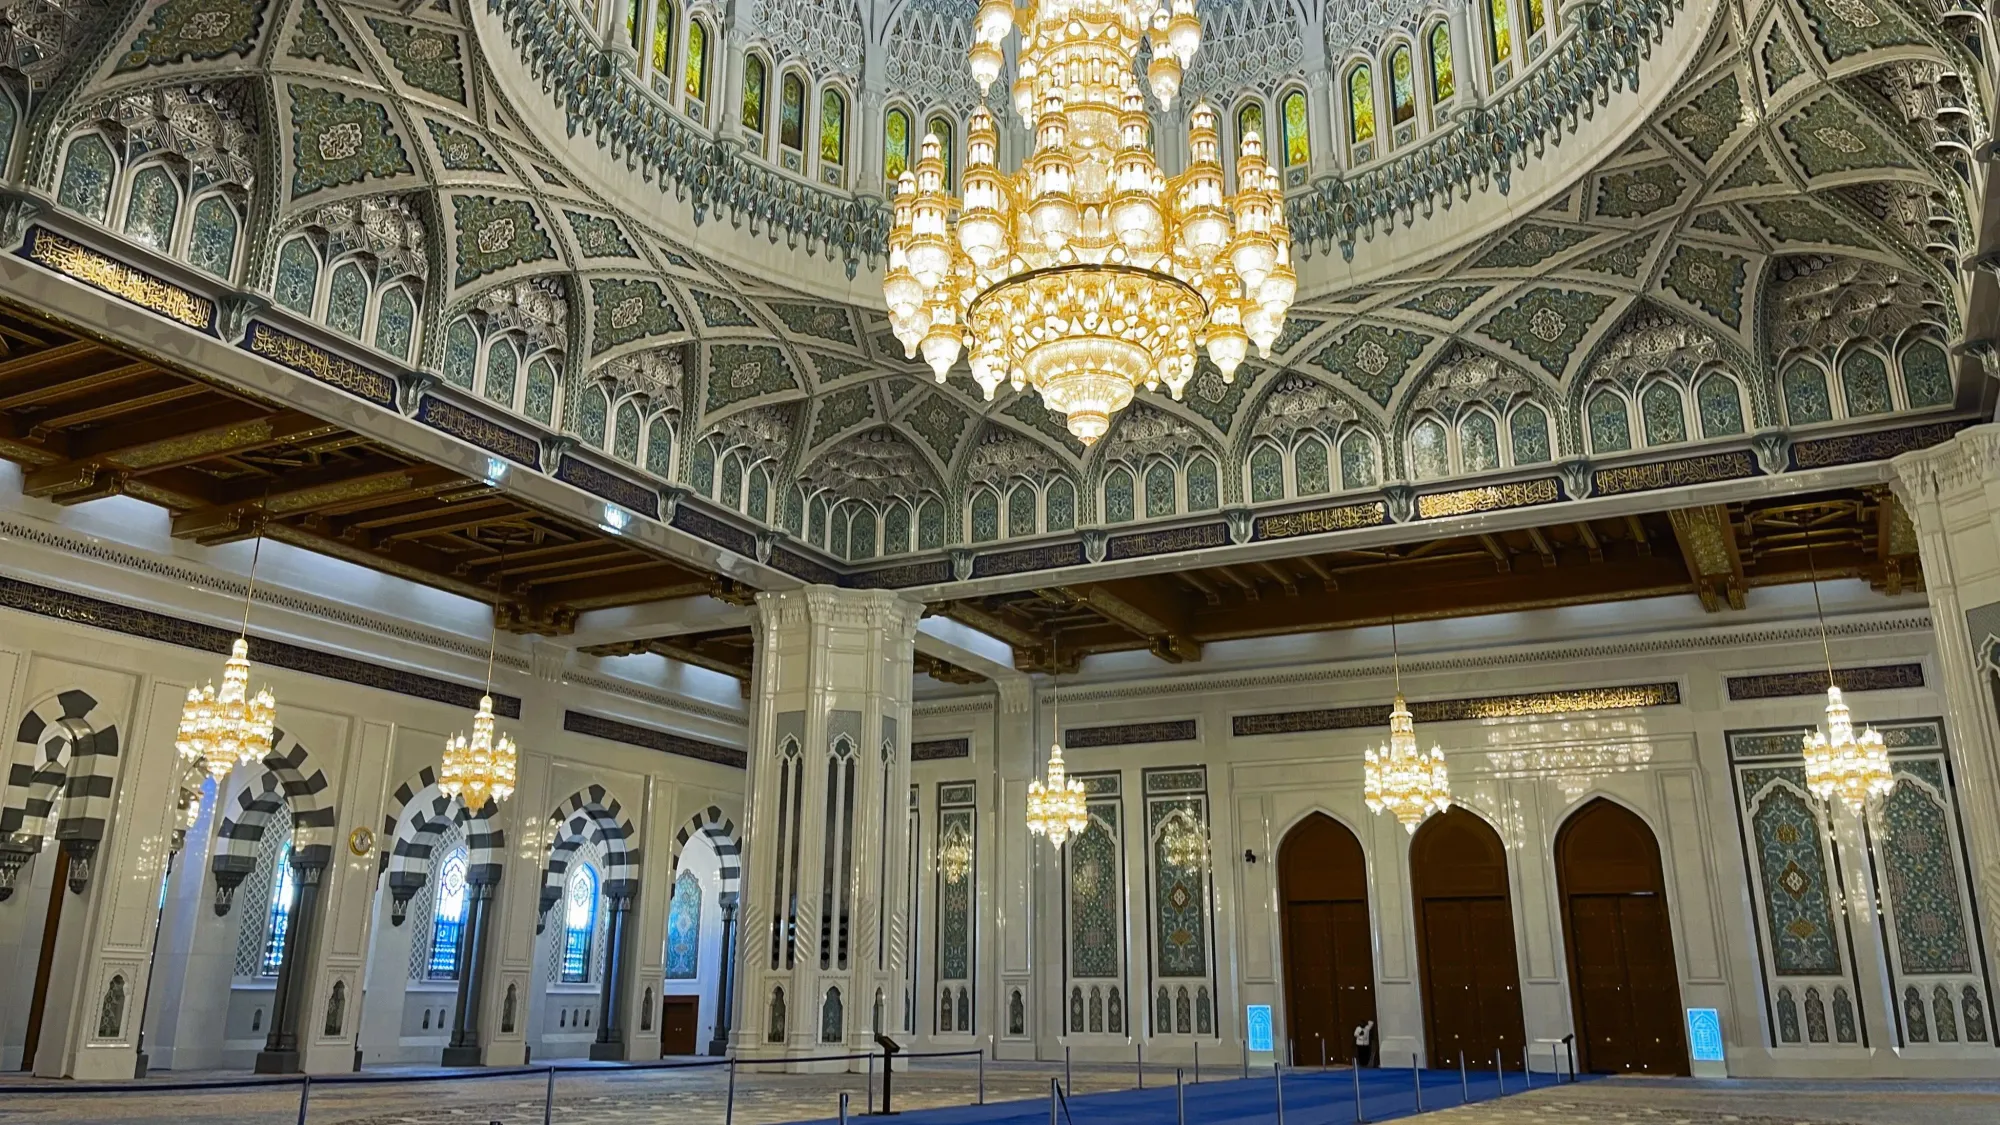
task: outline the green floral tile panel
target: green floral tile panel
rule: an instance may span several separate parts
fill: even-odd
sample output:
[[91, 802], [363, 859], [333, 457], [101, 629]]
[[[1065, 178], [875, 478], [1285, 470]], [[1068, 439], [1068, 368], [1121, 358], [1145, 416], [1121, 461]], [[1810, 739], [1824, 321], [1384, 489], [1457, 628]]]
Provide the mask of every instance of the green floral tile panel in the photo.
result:
[[447, 383], [470, 390], [473, 386], [478, 354], [478, 342], [476, 334], [469, 320], [461, 318], [453, 322], [447, 330], [442, 369], [442, 373]]
[[1254, 503], [1272, 502], [1283, 499], [1285, 494], [1283, 457], [1277, 447], [1266, 442], [1258, 445], [1249, 458], [1250, 499]]
[[1844, 398], [1850, 418], [1889, 413], [1893, 408], [1887, 367], [1882, 358], [1872, 351], [1860, 350], [1849, 353], [1841, 363], [1841, 379]]
[[1742, 94], [1736, 75], [1732, 72], [1703, 90], [1698, 96], [1667, 117], [1664, 122], [1665, 128], [1704, 164], [1710, 161], [1742, 124]]
[[688, 291], [694, 300], [698, 312], [705, 326], [711, 328], [742, 327], [755, 327], [755, 322], [738, 303], [727, 297], [690, 287]]
[[197, 203], [194, 211], [188, 250], [188, 261], [196, 268], [224, 280], [231, 279], [240, 227], [235, 210], [221, 194], [210, 194]]
[[981, 488], [973, 497], [970, 511], [971, 519], [971, 541], [975, 543], [991, 542], [999, 539], [999, 501], [990, 489]]
[[1155, 930], [1159, 955], [1158, 976], [1169, 978], [1206, 977], [1208, 971], [1206, 922], [1209, 916], [1205, 865], [1195, 864], [1183, 867], [1168, 860], [1173, 829], [1161, 830], [1171, 817], [1179, 824], [1198, 826], [1181, 831], [1200, 831], [1205, 821], [1204, 801], [1197, 797], [1180, 800], [1150, 802], [1148, 809], [1149, 833], [1154, 842], [1153, 868], [1156, 880], [1154, 910]]
[[1773, 93], [1806, 71], [1803, 62], [1785, 31], [1783, 20], [1774, 23], [1762, 52], [1767, 91]]
[[460, 62], [461, 50], [457, 36], [422, 26], [401, 24], [370, 17], [367, 22], [405, 82], [418, 89], [461, 104], [466, 104], [465, 82]]
[[838, 391], [820, 401], [809, 442], [809, 447], [816, 447], [859, 423], [876, 418], [872, 387], [858, 386]]
[[432, 119], [426, 119], [425, 123], [440, 157], [440, 161], [446, 170], [503, 173], [502, 167], [477, 137]]
[[386, 108], [375, 102], [323, 89], [295, 84], [288, 85], [291, 113], [293, 172], [291, 198], [296, 199], [323, 189], [358, 183], [370, 177], [386, 179], [414, 172], [401, 140], [392, 128]]
[[1593, 235], [1587, 230], [1528, 222], [1511, 233], [1471, 264], [1473, 269], [1524, 268], [1532, 267], [1589, 239]]
[[1341, 472], [1341, 487], [1350, 490], [1375, 487], [1379, 480], [1377, 446], [1373, 436], [1356, 429], [1341, 439], [1340, 450]]
[[839, 306], [772, 301], [768, 303], [773, 313], [794, 333], [811, 336], [853, 346], [859, 346], [847, 310]]
[[153, 9], [147, 22], [116, 65], [114, 73], [122, 74], [165, 64], [213, 60], [231, 56], [246, 57], [256, 45], [266, 13], [267, 0], [165, 0]]
[[454, 283], [462, 287], [484, 276], [530, 262], [557, 258], [555, 251], [532, 206], [525, 201], [466, 195], [452, 196], [453, 216], [457, 234], [455, 245], [456, 263]]
[[1640, 271], [1644, 267], [1657, 236], [1652, 233], [1617, 245], [1579, 264], [1577, 268], [1589, 272], [1621, 276], [1630, 279], [1635, 279]]
[[[591, 284], [593, 315], [591, 354], [595, 356], [611, 348], [649, 336], [686, 331], [678, 311], [658, 283], [648, 280], [592, 279]], [[711, 378], [711, 398], [715, 392]]]
[[1294, 452], [1294, 473], [1297, 493], [1302, 496], [1324, 495], [1332, 489], [1328, 448], [1325, 443], [1315, 437], [1309, 435], [1300, 441]]
[[1821, 208], [1803, 199], [1792, 199], [1753, 202], [1745, 204], [1752, 214], [1771, 236], [1783, 242], [1830, 244], [1874, 249], [1871, 242]]
[[1206, 456], [1198, 456], [1189, 461], [1186, 472], [1187, 507], [1190, 512], [1215, 511], [1219, 506], [1219, 481], [1216, 463]]
[[1259, 369], [1249, 363], [1239, 366], [1232, 381], [1225, 383], [1218, 368], [1203, 355], [1198, 360], [1195, 374], [1183, 392], [1183, 402], [1225, 434], [1229, 434], [1239, 405], [1258, 382]]
[[925, 442], [941, 462], [949, 464], [956, 449], [970, 422], [968, 416], [943, 393], [932, 390], [903, 419]]
[[290, 57], [321, 62], [328, 65], [356, 71], [360, 68], [319, 5], [318, 0], [304, 0], [286, 52]]
[[1130, 522], [1136, 518], [1134, 481], [1130, 472], [1122, 466], [1115, 466], [1105, 474], [1103, 489], [1104, 497], [1103, 522], [1111, 524]]
[[1972, 959], [1963, 902], [1963, 878], [1957, 862], [1959, 849], [1950, 829], [1948, 810], [1932, 785], [1913, 780], [1909, 768], [1898, 764], [1899, 783], [1882, 805], [1884, 867], [1901, 971], [1913, 974], [1971, 973]]
[[1587, 417], [1592, 453], [1623, 453], [1631, 448], [1631, 433], [1629, 417], [1625, 400], [1616, 392], [1607, 388], [1597, 391], [1588, 404]]
[[1123, 930], [1122, 883], [1118, 851], [1111, 827], [1116, 825], [1118, 808], [1111, 804], [1091, 804], [1092, 823], [1067, 848], [1071, 974], [1080, 978], [1113, 978], [1121, 975], [1123, 965], [1122, 934]]
[[1737, 384], [1728, 376], [1717, 372], [1705, 377], [1697, 387], [1697, 403], [1703, 436], [1711, 439], [1743, 434], [1745, 428], [1740, 393]]
[[709, 349], [710, 359], [706, 390], [706, 410], [711, 413], [750, 398], [799, 388], [799, 382], [784, 354], [778, 347], [769, 344], [717, 344]]
[[1049, 484], [1045, 497], [1046, 517], [1046, 530], [1050, 532], [1069, 531], [1074, 529], [1076, 522], [1076, 487], [1066, 478], [1059, 478]]
[[[605, 445], [608, 416], [608, 403], [602, 387], [588, 386], [581, 389], [572, 405], [565, 410], [567, 428], [592, 449], [602, 449]], [[741, 465], [734, 457], [728, 462], [732, 467]]]
[[105, 218], [116, 173], [116, 161], [108, 145], [97, 134], [84, 134], [70, 142], [57, 195], [58, 204], [68, 210], [100, 222]]
[[1912, 409], [1948, 405], [1952, 403], [1954, 395], [1949, 361], [1941, 347], [1929, 341], [1920, 341], [1905, 349], [1902, 358], [1902, 369], [1908, 403]]
[[1472, 411], [1461, 420], [1459, 428], [1461, 457], [1464, 472], [1484, 472], [1501, 467], [1497, 426], [1492, 416], [1482, 411]]
[[386, 290], [379, 304], [376, 321], [374, 347], [401, 361], [407, 361], [415, 331], [416, 313], [414, 304], [403, 286], [397, 285]]
[[611, 258], [615, 257], [634, 258], [639, 257], [617, 222], [611, 219], [564, 208], [563, 213], [572, 230], [578, 253], [586, 259]]
[[918, 511], [918, 550], [934, 550], [944, 546], [946, 539], [946, 530], [943, 506], [939, 501], [932, 499], [924, 502]]
[[1037, 527], [1037, 501], [1033, 487], [1025, 482], [1020, 482], [1010, 492], [1008, 498], [1007, 516], [1008, 520], [1008, 535], [1013, 538], [1036, 534]]
[[1426, 314], [1447, 321], [1452, 321], [1492, 290], [1492, 286], [1479, 285], [1461, 286], [1454, 285], [1435, 288], [1401, 302], [1397, 307]]
[[[1833, 976], [1841, 972], [1841, 959], [1836, 941], [1832, 900], [1822, 842], [1823, 825], [1811, 805], [1791, 786], [1771, 776], [1762, 788], [1747, 797], [1756, 807], [1750, 820], [1762, 890], [1764, 919], [1773, 953], [1773, 970], [1777, 976]], [[1775, 771], [1745, 770], [1743, 776], [1746, 789], [1757, 779], [1780, 773], [1796, 784], [1803, 781], [1803, 770], [1788, 769]]]
[[280, 252], [272, 295], [279, 306], [308, 317], [312, 316], [317, 293], [320, 264], [319, 257], [305, 237], [296, 237], [285, 243]]
[[1552, 460], [1548, 414], [1539, 406], [1528, 402], [1517, 408], [1509, 419], [1510, 439], [1514, 465], [1525, 465], [1545, 463]]
[[1146, 514], [1148, 518], [1161, 518], [1176, 515], [1178, 508], [1177, 487], [1173, 468], [1164, 461], [1155, 461], [1147, 469], [1144, 477], [1145, 487]]
[[1680, 392], [1673, 386], [1664, 381], [1656, 381], [1641, 394], [1640, 405], [1647, 446], [1660, 446], [1687, 441], [1686, 416]]
[[883, 523], [883, 553], [891, 556], [909, 551], [910, 513], [908, 507], [900, 503], [891, 503], [884, 514]]
[[1509, 345], [1536, 362], [1551, 375], [1561, 378], [1576, 347], [1614, 302], [1614, 297], [1595, 293], [1543, 287], [1532, 290], [1488, 320], [1480, 329], [1483, 335]]
[[646, 470], [662, 478], [669, 477], [674, 469], [672, 424], [664, 417], [657, 417], [649, 423], [646, 450]]
[[325, 323], [335, 331], [358, 340], [361, 336], [365, 317], [369, 286], [359, 267], [350, 261], [336, 269], [330, 284]]
[[1661, 286], [1735, 330], [1741, 328], [1744, 285], [1747, 277], [1748, 261], [1740, 256], [1685, 244], [1678, 247], [1661, 280]]
[[492, 343], [487, 355], [483, 394], [486, 399], [508, 408], [513, 407], [519, 371], [519, 361], [517, 352], [509, 341], [502, 339]]
[[1670, 164], [1657, 164], [1643, 168], [1606, 175], [1600, 182], [1594, 211], [1599, 217], [1620, 218], [1641, 218], [1671, 206], [1678, 202], [1687, 184]]
[[1832, 405], [1824, 371], [1811, 363], [1800, 359], [1786, 370], [1780, 382], [1788, 420], [1794, 426], [1827, 422], [1833, 419]]
[[1821, 97], [1783, 123], [1780, 129], [1808, 174], [1815, 177], [1845, 172], [1886, 168], [1907, 169], [1911, 165], [1888, 141], [1884, 135], [1853, 107], [1830, 95]]
[[164, 253], [170, 246], [180, 205], [180, 192], [171, 175], [163, 165], [155, 164], [142, 169], [133, 176], [128, 194], [124, 231], [125, 235], [140, 244]]
[[1348, 330], [1314, 357], [1313, 362], [1329, 372], [1343, 378], [1383, 406], [1387, 405], [1395, 389], [1408, 373], [1412, 364], [1434, 340], [1433, 335], [1372, 324], [1362, 324]]
[[1782, 181], [1772, 165], [1761, 144], [1749, 149], [1717, 186], [1714, 190], [1718, 192], [1774, 185]]
[[1876, 49], [1899, 46], [1928, 45], [1927, 41], [1900, 12], [1894, 0], [1797, 0], [1808, 16], [1806, 22], [1828, 61], [1838, 61]]

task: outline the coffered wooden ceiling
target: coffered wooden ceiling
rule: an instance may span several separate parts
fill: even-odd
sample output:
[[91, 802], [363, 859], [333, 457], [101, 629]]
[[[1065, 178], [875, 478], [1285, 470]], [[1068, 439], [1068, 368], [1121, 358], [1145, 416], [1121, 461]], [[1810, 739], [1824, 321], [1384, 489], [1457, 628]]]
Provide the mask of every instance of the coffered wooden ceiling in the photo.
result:
[[0, 456], [23, 465], [26, 494], [68, 505], [120, 494], [158, 504], [172, 514], [172, 535], [208, 545], [264, 535], [299, 547], [482, 601], [497, 600], [503, 629], [548, 634], [565, 633], [583, 610], [715, 592], [740, 597], [740, 589], [586, 525], [530, 508], [485, 482], [439, 468], [319, 418], [265, 402], [90, 341], [24, 312], [0, 308]]
[[1012, 645], [1017, 666], [1029, 671], [1074, 670], [1085, 655], [1144, 649], [1173, 664], [1199, 661], [1206, 643], [1385, 624], [1392, 620], [1436, 619], [1672, 595], [1695, 596], [1713, 613], [1743, 608], [1747, 589], [1823, 578], [1860, 577], [1887, 594], [1922, 588], [1914, 532], [1887, 490], [1845, 491], [1775, 501], [1731, 504], [1551, 524], [1526, 529], [1179, 571], [1103, 582], [1056, 586], [939, 603], [930, 608]]

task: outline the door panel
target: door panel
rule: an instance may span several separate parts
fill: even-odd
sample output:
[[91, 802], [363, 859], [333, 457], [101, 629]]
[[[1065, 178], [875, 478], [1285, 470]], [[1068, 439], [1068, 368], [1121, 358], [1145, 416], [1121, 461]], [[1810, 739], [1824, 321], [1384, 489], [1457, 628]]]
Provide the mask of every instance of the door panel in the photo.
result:
[[1492, 1069], [1497, 1051], [1503, 1068], [1520, 1069], [1524, 1026], [1505, 848], [1492, 828], [1474, 814], [1457, 807], [1426, 820], [1411, 842], [1411, 879], [1420, 920], [1418, 933], [1427, 1048], [1431, 1066], [1454, 1066], [1462, 1052], [1468, 1069]]
[[664, 998], [664, 1007], [662, 1021], [662, 1054], [667, 1055], [692, 1055], [696, 1053], [697, 1027], [699, 1020], [699, 998], [691, 996], [669, 996]]
[[1336, 943], [1334, 933], [1333, 902], [1296, 902], [1290, 904], [1287, 965], [1289, 1030], [1298, 1063], [1317, 1061], [1320, 1041], [1326, 1042], [1330, 1053], [1339, 1044], [1336, 990]]
[[1358, 841], [1348, 829], [1323, 814], [1312, 814], [1288, 832], [1279, 853], [1286, 1010], [1286, 1033], [1298, 1065], [1317, 1064], [1324, 1044], [1329, 1062], [1350, 1060], [1353, 1054], [1352, 1029], [1374, 1017], [1372, 938], [1366, 894], [1366, 863]]

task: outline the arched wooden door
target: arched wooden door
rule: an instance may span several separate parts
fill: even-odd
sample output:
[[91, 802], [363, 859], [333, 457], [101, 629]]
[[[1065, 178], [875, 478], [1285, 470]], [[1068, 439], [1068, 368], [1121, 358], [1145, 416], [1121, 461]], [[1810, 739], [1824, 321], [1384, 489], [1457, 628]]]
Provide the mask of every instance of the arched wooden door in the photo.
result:
[[1426, 1041], [1430, 1066], [1454, 1066], [1462, 1053], [1468, 1068], [1493, 1067], [1497, 1052], [1504, 1069], [1520, 1068], [1525, 1036], [1505, 849], [1495, 831], [1476, 815], [1456, 807], [1427, 819], [1411, 840], [1411, 870], [1425, 1014]]
[[1689, 1065], [1680, 1023], [1680, 996], [1659, 851], [1653, 832], [1637, 815], [1610, 801], [1596, 798], [1572, 816], [1557, 835], [1556, 857], [1580, 1069], [1608, 1073], [1689, 1074]]
[[1328, 1060], [1347, 1061], [1353, 1056], [1353, 1028], [1375, 1018], [1374, 982], [1365, 861], [1359, 842], [1349, 829], [1323, 814], [1314, 813], [1293, 828], [1280, 845], [1279, 870], [1286, 991], [1286, 1026], [1298, 1065], [1317, 1064], [1323, 1043]]

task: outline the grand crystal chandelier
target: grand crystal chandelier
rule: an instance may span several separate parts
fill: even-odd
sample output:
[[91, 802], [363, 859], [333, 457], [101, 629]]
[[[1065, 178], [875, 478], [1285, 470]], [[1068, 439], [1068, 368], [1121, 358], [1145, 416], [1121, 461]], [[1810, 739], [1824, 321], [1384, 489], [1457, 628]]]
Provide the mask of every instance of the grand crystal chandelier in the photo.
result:
[[1200, 346], [1228, 383], [1253, 342], [1267, 357], [1297, 292], [1280, 184], [1255, 133], [1243, 137], [1235, 195], [1225, 192], [1216, 112], [1201, 103], [1191, 113], [1188, 166], [1177, 176], [1164, 175], [1151, 149], [1150, 120], [1136, 74], [1142, 38], [1150, 48], [1147, 81], [1162, 110], [1170, 107], [1202, 35], [1193, 0], [1172, 0], [1171, 8], [1137, 0], [1032, 0], [1017, 10], [1011, 0], [981, 0], [969, 55], [973, 77], [988, 90], [1002, 67], [1001, 43], [1011, 29], [1020, 28], [1014, 107], [1033, 133], [1033, 152], [1011, 176], [998, 170], [998, 124], [984, 107], [970, 117], [962, 199], [950, 194], [939, 139], [926, 135], [918, 164], [898, 183], [884, 292], [893, 329], [909, 355], [921, 353], [940, 383], [967, 348], [971, 373], [990, 399], [1003, 379], [1019, 390], [1031, 385], [1085, 445], [1100, 438], [1139, 388], [1165, 384], [1177, 400], [1195, 371]]
[[1413, 716], [1400, 689], [1400, 663], [1394, 623], [1392, 619], [1392, 647], [1396, 684], [1388, 742], [1376, 749], [1366, 751], [1364, 766], [1364, 798], [1370, 810], [1378, 814], [1388, 810], [1412, 834], [1427, 817], [1449, 810], [1451, 799], [1446, 763], [1440, 747], [1434, 745], [1427, 753], [1421, 750], [1414, 734]]
[[212, 682], [189, 690], [177, 730], [176, 749], [181, 759], [190, 766], [202, 766], [219, 784], [235, 767], [261, 761], [272, 749], [275, 727], [275, 697], [267, 687], [250, 696], [248, 689], [250, 663], [247, 653], [247, 623], [254, 592], [255, 573], [261, 550], [261, 527], [248, 578], [242, 626], [226, 661], [220, 690]]
[[1069, 838], [1080, 834], [1089, 826], [1085, 787], [1080, 780], [1067, 777], [1061, 744], [1052, 744], [1045, 780], [1031, 779], [1027, 799], [1027, 826], [1030, 833], [1047, 837], [1059, 850]]
[[1808, 535], [1806, 539], [1810, 574], [1829, 681], [1825, 731], [1807, 730], [1802, 748], [1808, 789], [1824, 802], [1839, 798], [1856, 816], [1864, 814], [1869, 803], [1887, 795], [1896, 785], [1883, 737], [1871, 727], [1856, 736], [1850, 712], [1835, 679], [1826, 624]]
[[504, 801], [513, 794], [517, 767], [517, 746], [507, 734], [496, 733], [490, 693], [493, 667], [497, 650], [498, 605], [490, 638], [486, 685], [473, 720], [471, 737], [458, 733], [446, 739], [437, 786], [444, 796], [461, 798], [466, 809], [475, 813], [484, 808], [489, 800]]

